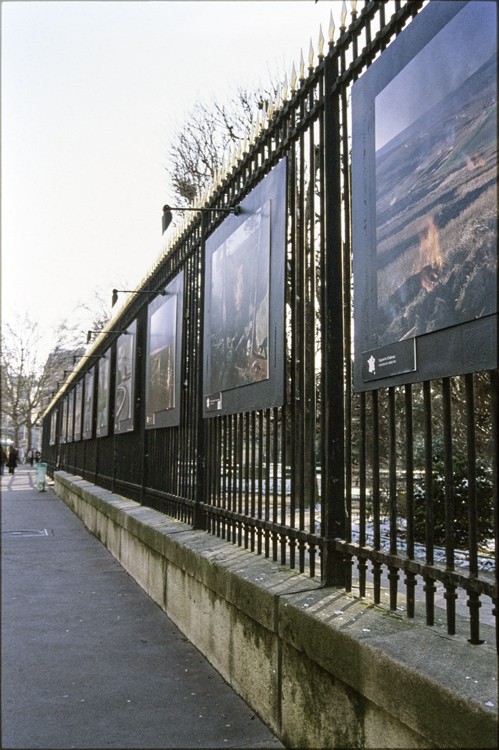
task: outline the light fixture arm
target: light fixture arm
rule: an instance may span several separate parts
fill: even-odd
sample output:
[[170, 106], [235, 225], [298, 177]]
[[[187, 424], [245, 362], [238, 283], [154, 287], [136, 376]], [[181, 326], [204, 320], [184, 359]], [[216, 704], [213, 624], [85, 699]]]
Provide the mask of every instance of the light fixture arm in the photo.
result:
[[192, 207], [172, 207], [167, 204], [163, 207], [162, 228], [163, 234], [169, 226], [172, 220], [172, 211], [186, 211], [209, 212], [219, 211], [225, 213], [231, 213], [238, 217], [241, 213], [241, 206], [227, 207], [202, 207], [198, 208]]

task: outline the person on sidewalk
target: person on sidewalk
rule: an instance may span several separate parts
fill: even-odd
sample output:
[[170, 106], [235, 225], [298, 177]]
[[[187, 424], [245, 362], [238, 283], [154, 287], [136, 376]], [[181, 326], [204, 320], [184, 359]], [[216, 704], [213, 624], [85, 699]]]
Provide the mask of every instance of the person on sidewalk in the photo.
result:
[[15, 468], [17, 467], [18, 455], [18, 450], [12, 446], [9, 449], [7, 465], [9, 470], [9, 474], [14, 474]]
[[0, 445], [0, 472], [3, 477], [4, 473], [5, 465], [7, 462], [7, 454], [3, 446], [4, 445]]

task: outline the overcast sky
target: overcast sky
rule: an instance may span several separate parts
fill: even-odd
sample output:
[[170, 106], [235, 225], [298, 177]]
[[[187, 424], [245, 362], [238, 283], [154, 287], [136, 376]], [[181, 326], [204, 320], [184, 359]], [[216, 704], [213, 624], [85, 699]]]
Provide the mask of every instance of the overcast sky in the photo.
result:
[[125, 279], [134, 287], [154, 263], [162, 247], [161, 222], [162, 206], [172, 198], [164, 166], [172, 125], [199, 98], [209, 97], [211, 92], [221, 99], [238, 84], [266, 83], [277, 67], [289, 74], [294, 60], [298, 68], [301, 47], [306, 61], [311, 36], [316, 52], [320, 23], [327, 39], [331, 8], [338, 27], [342, 3], [310, 0], [193, 1], [84, 2], [2, 2], [2, 313], [4, 322], [16, 312], [27, 313], [48, 329], [62, 318], [74, 319], [77, 302], [91, 300], [96, 286], [108, 293]]

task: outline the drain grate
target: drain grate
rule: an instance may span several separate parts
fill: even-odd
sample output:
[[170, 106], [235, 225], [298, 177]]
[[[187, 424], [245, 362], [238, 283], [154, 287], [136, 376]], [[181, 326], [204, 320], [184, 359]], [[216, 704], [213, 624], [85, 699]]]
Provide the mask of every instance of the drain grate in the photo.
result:
[[20, 536], [24, 537], [45, 536], [49, 536], [49, 532], [46, 528], [42, 530], [9, 530], [1, 532], [3, 536], [15, 536], [19, 537]]

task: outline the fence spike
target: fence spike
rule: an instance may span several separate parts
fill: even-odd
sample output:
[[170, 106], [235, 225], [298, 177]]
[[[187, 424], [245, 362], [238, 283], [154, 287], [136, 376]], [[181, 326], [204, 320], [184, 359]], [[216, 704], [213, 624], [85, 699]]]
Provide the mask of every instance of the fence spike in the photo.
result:
[[300, 81], [304, 81], [305, 79], [305, 66], [303, 54], [303, 50], [301, 48], [300, 55]]
[[329, 42], [331, 45], [334, 41], [335, 26], [332, 9], [330, 12], [329, 34]]
[[310, 36], [309, 55], [309, 70], [313, 70], [314, 64], [314, 51], [313, 46], [312, 39]]
[[340, 30], [345, 30], [346, 28], [346, 23], [347, 11], [346, 0], [343, 0], [341, 15], [341, 19]]
[[357, 13], [357, 0], [351, 0], [352, 2], [352, 16], [354, 16], [355, 17]]
[[324, 56], [323, 50], [325, 41], [322, 29], [322, 23], [320, 26], [319, 36], [318, 47], [318, 56], [319, 60], [323, 58]]
[[295, 63], [293, 62], [291, 78], [291, 91], [294, 92], [296, 88], [297, 76], [295, 65]]

